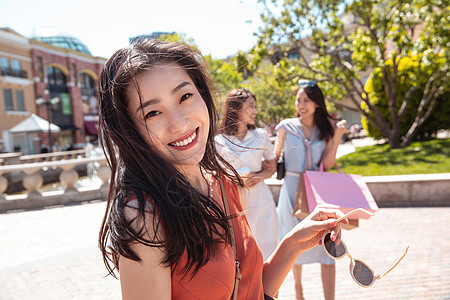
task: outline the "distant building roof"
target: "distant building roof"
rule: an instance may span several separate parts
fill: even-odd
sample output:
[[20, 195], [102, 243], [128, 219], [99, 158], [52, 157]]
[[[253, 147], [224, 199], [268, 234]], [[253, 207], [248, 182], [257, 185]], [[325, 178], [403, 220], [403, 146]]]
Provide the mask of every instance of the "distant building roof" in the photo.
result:
[[129, 38], [129, 43], [130, 45], [134, 43], [136, 41], [146, 39], [156, 39], [164, 35], [172, 35], [176, 33], [174, 32], [154, 32], [150, 34], [145, 34], [134, 36]]
[[78, 39], [72, 36], [66, 35], [57, 35], [53, 36], [45, 36], [33, 37], [33, 39], [39, 41], [58, 47], [73, 50], [91, 55], [92, 55], [88, 47], [84, 44]]
[[8, 27], [1, 27], [0, 30], [6, 32], [10, 33], [23, 37], [22, 35]]

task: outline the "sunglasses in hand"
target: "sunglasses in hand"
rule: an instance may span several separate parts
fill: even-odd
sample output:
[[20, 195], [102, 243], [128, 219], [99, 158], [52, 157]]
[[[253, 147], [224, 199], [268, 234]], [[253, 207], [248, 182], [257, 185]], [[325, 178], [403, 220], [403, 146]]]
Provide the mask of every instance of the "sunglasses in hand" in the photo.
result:
[[[336, 260], [342, 259], [344, 256], [348, 256], [350, 259], [350, 272], [352, 277], [357, 284], [363, 287], [367, 288], [373, 285], [375, 281], [384, 277], [399, 264], [402, 259], [406, 256], [409, 246], [407, 247], [405, 252], [397, 262], [382, 275], [377, 273], [366, 263], [362, 260], [358, 258], [352, 257], [349, 253], [345, 244], [342, 240], [338, 246], [334, 241], [331, 240], [331, 232], [329, 231], [323, 235], [322, 240], [322, 246], [327, 254], [327, 255]], [[373, 213], [368, 211], [364, 209], [356, 209], [336, 220], [340, 221], [353, 213], [358, 212], [363, 212], [373, 216]]]

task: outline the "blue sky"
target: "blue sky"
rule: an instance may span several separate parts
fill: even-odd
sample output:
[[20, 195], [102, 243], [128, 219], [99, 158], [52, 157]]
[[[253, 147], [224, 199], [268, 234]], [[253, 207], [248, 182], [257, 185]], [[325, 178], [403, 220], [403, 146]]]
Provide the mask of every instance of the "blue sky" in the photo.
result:
[[224, 58], [233, 54], [239, 50], [248, 50], [255, 44], [256, 39], [253, 35], [260, 23], [258, 7], [255, 0], [157, 0], [138, 1], [134, 0], [110, 0], [106, 1], [94, 0], [0, 0], [0, 27], [8, 27], [27, 37], [37, 34], [48, 29], [73, 35], [87, 45], [93, 55], [108, 58], [119, 48], [128, 46], [128, 37], [155, 31], [179, 32], [193, 38], [204, 55], [210, 54], [215, 58]]

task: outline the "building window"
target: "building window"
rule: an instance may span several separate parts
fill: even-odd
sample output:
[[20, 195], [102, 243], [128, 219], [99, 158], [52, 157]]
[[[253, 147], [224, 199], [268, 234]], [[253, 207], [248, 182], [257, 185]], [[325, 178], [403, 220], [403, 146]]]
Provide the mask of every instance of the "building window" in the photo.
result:
[[47, 68], [47, 76], [49, 81], [49, 85], [57, 85], [59, 86], [64, 85], [65, 87], [66, 83], [66, 77], [63, 72], [59, 69], [55, 67], [51, 67]]
[[97, 90], [95, 85], [95, 81], [93, 77], [86, 73], [81, 73], [80, 75], [81, 81], [82, 105], [82, 110], [84, 114], [98, 114], [98, 107]]
[[12, 72], [13, 76], [18, 77], [22, 76], [21, 75], [21, 66], [20, 61], [16, 60], [11, 60], [11, 64]]
[[294, 60], [299, 59], [299, 53], [293, 52], [288, 54], [288, 58], [291, 60]]
[[81, 76], [82, 83], [81, 81], [82, 88], [86, 89], [90, 89], [94, 87], [94, 79], [86, 73], [82, 73]]
[[10, 89], [4, 89], [4, 96], [5, 110], [8, 111], [14, 111], [13, 99], [12, 90]]
[[9, 71], [9, 60], [6, 58], [2, 57], [0, 58], [0, 62], [1, 74], [4, 75], [8, 75]]
[[39, 81], [42, 82], [44, 81], [44, 70], [43, 66], [44, 66], [43, 62], [43, 58], [41, 57], [37, 57], [37, 63], [38, 73]]
[[17, 111], [26, 111], [25, 108], [24, 98], [24, 94], [23, 90], [16, 90], [16, 103]]

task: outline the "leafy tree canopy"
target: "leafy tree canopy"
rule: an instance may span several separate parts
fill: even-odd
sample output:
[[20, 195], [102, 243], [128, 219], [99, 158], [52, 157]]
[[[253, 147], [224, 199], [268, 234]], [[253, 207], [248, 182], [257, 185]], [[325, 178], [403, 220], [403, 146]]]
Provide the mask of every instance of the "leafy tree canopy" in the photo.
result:
[[[226, 62], [222, 60], [212, 58], [210, 55], [204, 56], [209, 68], [209, 72], [216, 92], [216, 96], [220, 101], [225, 96], [227, 92], [234, 88], [240, 87], [243, 80], [243, 75], [239, 72], [237, 67], [231, 62]], [[184, 43], [189, 45], [194, 48], [198, 50], [198, 47], [194, 39], [182, 33], [176, 33], [172, 34], [162, 35], [159, 39], [166, 41], [176, 41]]]
[[[297, 74], [291, 76], [312, 79], [323, 82], [328, 100], [342, 107], [347, 107], [340, 101], [347, 96], [354, 104], [352, 109], [356, 109], [385, 137], [389, 140], [391, 147], [395, 148], [408, 145], [418, 133], [425, 122], [432, 114], [439, 101], [446, 101], [440, 95], [444, 94], [450, 87], [449, 55], [448, 48], [450, 44], [450, 6], [447, 0], [356, 0], [352, 1], [320, 0], [259, 0], [262, 7], [261, 18], [264, 24], [259, 32], [258, 53], [267, 53], [279, 67], [295, 65]], [[417, 66], [411, 78], [425, 78], [423, 91], [417, 109], [410, 115], [405, 114], [411, 95], [418, 91], [418, 80], [414, 81], [399, 103], [398, 99], [400, 80], [398, 73], [398, 67], [403, 58], [412, 56], [416, 58]], [[363, 85], [373, 69], [380, 68], [383, 82], [382, 86], [387, 99], [390, 119], [377, 109]], [[407, 117], [414, 120], [403, 135], [400, 129], [401, 120]], [[284, 65], [278, 63], [282, 61], [291, 61]], [[362, 101], [367, 109], [360, 107]], [[262, 59], [253, 59], [257, 62]]]

